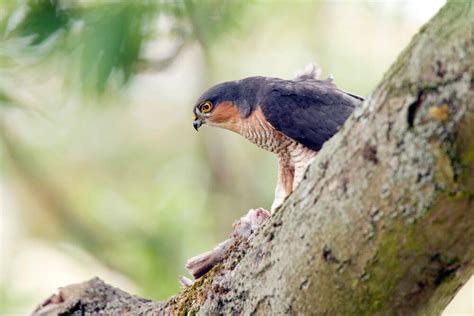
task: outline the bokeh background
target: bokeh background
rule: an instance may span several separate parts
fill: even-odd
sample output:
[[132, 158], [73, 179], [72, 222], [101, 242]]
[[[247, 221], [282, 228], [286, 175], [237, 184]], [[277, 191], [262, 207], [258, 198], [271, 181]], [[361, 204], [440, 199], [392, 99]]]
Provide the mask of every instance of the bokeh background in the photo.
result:
[[62, 0], [13, 1], [1, 0], [0, 5], [0, 181], [1, 204], [0, 315], [26, 315], [41, 301], [61, 286], [98, 276], [122, 289], [153, 299], [163, 299], [179, 291], [178, 277], [186, 274], [184, 264], [187, 258], [209, 249], [227, 237], [233, 222], [251, 208], [271, 205], [276, 177], [276, 158], [226, 130], [204, 129], [197, 134], [192, 127], [192, 108], [195, 100], [204, 89], [215, 83], [255, 75], [289, 78], [309, 62], [316, 62], [323, 68], [323, 77], [332, 74], [341, 88], [366, 97], [419, 28], [443, 5], [443, 0], [411, 1], [192, 1], [96, 1]]

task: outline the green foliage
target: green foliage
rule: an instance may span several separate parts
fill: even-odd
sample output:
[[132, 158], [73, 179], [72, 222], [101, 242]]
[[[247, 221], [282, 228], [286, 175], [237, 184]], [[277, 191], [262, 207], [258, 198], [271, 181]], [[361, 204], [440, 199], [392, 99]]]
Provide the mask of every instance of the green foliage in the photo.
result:
[[[187, 234], [187, 230], [203, 230], [212, 226], [213, 220], [203, 214], [202, 204], [207, 193], [202, 173], [192, 178], [199, 179], [200, 189], [192, 188], [188, 174], [162, 174], [158, 183], [150, 175], [159, 165], [167, 165], [163, 152], [126, 147], [132, 140], [122, 142], [131, 132], [127, 131], [110, 145], [107, 139], [98, 138], [101, 144], [99, 152], [106, 148], [120, 148], [120, 152], [102, 162], [94, 161], [101, 166], [96, 171], [90, 166], [74, 175], [74, 171], [63, 178], [50, 170], [52, 160], [55, 169], [68, 168], [64, 158], [55, 161], [52, 156], [60, 157], [67, 148], [58, 143], [57, 150], [32, 151], [18, 138], [6, 133], [1, 135], [20, 175], [33, 190], [31, 192], [43, 207], [42, 214], [30, 228], [34, 235], [46, 240], [62, 240], [85, 249], [103, 263], [127, 276], [139, 286], [142, 293], [155, 297], [165, 297], [178, 289], [177, 276], [183, 273], [183, 260], [196, 252], [189, 253], [189, 249], [202, 249], [204, 242], [213, 239], [212, 235], [195, 238]], [[221, 35], [235, 28], [246, 2], [234, 1], [84, 1], [62, 0], [33, 0], [0, 3], [0, 105], [5, 113], [13, 106], [33, 117], [40, 111], [49, 111], [47, 101], [36, 105], [24, 104], [23, 92], [30, 93], [29, 86], [13, 91], [8, 88], [15, 85], [14, 73], [39, 75], [39, 82], [48, 80], [48, 72], [64, 65], [54, 76], [68, 82], [72, 93], [81, 96], [94, 95], [104, 97], [96, 104], [116, 104], [105, 100], [147, 66], [161, 60], [145, 60], [143, 49], [147, 42], [159, 42], [163, 38], [176, 44], [198, 43], [205, 52], [220, 39]], [[108, 183], [108, 174], [123, 174], [124, 164], [145, 172], [121, 177], [124, 184], [118, 185], [116, 179]], [[119, 206], [106, 216], [96, 210], [109, 202], [107, 196]], [[182, 210], [193, 210], [193, 216], [200, 216], [200, 220], [187, 222], [188, 214]], [[169, 197], [156, 208], [156, 194]], [[99, 129], [94, 132], [94, 138], [107, 128], [101, 120]], [[82, 134], [76, 141], [80, 143], [91, 137]], [[130, 206], [137, 213], [130, 213], [120, 202]], [[164, 58], [174, 60], [179, 50]], [[92, 147], [87, 155], [98, 151]], [[56, 108], [47, 115], [55, 116]], [[118, 116], [115, 112], [106, 116]], [[167, 153], [174, 153], [170, 147]]]
[[[84, 91], [94, 91], [100, 94], [104, 92], [111, 75], [115, 72], [121, 73], [121, 82], [126, 84], [133, 72], [133, 66], [137, 62], [150, 18], [157, 12], [155, 5], [149, 5], [144, 2], [137, 3], [129, 1], [114, 2], [107, 4], [99, 2], [81, 6], [76, 2], [61, 0], [37, 0], [28, 2], [25, 16], [7, 36], [11, 39], [16, 37], [29, 39], [30, 52], [32, 56], [43, 57], [37, 61], [44, 62], [47, 55], [38, 53], [45, 48], [39, 46], [49, 44], [48, 51], [60, 51], [66, 59], [77, 58], [77, 61], [71, 60], [71, 64], [78, 67], [69, 69], [69, 76], [74, 77], [74, 72], [79, 72]], [[13, 10], [8, 18], [14, 19], [17, 11]], [[53, 43], [47, 43], [50, 39]]]
[[11, 106], [12, 104], [10, 97], [2, 90], [0, 90], [0, 107], [5, 106]]
[[217, 0], [203, 1], [184, 0], [184, 11], [179, 15], [186, 17], [191, 21], [196, 38], [200, 41], [203, 46], [208, 47], [218, 42], [219, 37], [224, 34], [230, 29], [237, 27], [239, 22], [238, 18], [244, 7], [249, 2], [230, 0], [221, 1]]
[[22, 37], [31, 37], [30, 45], [37, 45], [41, 44], [58, 31], [63, 30], [67, 30], [71, 22], [71, 12], [66, 8], [62, 8], [60, 0], [32, 0], [28, 2], [26, 15], [18, 25], [15, 30], [14, 35]]
[[150, 6], [141, 6], [137, 5], [132, 2], [125, 2], [112, 5], [102, 5], [90, 10], [85, 11], [83, 16], [84, 20], [84, 27], [79, 41], [82, 51], [80, 64], [81, 74], [84, 83], [96, 88], [99, 93], [103, 93], [107, 82], [114, 70], [120, 71], [124, 82], [128, 81], [134, 70], [134, 64], [137, 62], [144, 37], [144, 30], [149, 18], [153, 11]]
[[169, 2], [141, 1], [122, 1], [106, 2], [96, 1], [81, 3], [77, 1], [61, 0], [32, 0], [11, 10], [10, 14], [2, 21], [4, 31], [9, 21], [18, 19], [18, 14], [22, 9], [26, 12], [20, 22], [6, 35], [5, 39], [27, 38], [30, 55], [39, 58], [37, 62], [45, 62], [48, 55], [43, 52], [60, 52], [64, 58], [68, 58], [74, 67], [68, 69], [67, 77], [80, 77], [84, 93], [90, 91], [103, 95], [112, 79], [120, 83], [127, 83], [139, 69], [143, 45], [146, 40], [153, 37], [159, 40], [163, 30], [156, 26], [156, 21], [165, 17], [171, 21], [172, 35], [176, 41], [185, 42], [196, 40], [205, 48], [217, 42], [219, 36], [238, 24], [238, 17], [245, 5], [244, 1], [194, 1], [190, 0]]

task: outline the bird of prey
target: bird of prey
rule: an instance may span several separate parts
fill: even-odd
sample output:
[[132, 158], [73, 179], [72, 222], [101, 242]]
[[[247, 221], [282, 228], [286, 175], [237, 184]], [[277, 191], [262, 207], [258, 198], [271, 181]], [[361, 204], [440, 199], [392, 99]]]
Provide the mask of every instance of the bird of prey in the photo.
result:
[[343, 124], [357, 105], [362, 102], [363, 98], [343, 91], [337, 88], [331, 77], [325, 80], [319, 80], [320, 68], [314, 65], [310, 65], [293, 80], [257, 76], [221, 83], [210, 88], [201, 95], [195, 105], [193, 126], [197, 130], [203, 125], [219, 127], [238, 133], [260, 147], [276, 154], [279, 162], [278, 179], [271, 211], [275, 211], [302, 180], [305, 170], [325, 142], [333, 136]]

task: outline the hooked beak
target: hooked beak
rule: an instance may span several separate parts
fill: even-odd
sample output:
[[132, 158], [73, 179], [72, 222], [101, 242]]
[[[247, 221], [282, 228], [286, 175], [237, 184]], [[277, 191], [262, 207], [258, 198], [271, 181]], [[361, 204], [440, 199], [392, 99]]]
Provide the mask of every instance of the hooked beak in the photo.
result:
[[202, 119], [195, 118], [195, 120], [193, 122], [193, 126], [196, 131], [198, 131], [198, 130], [202, 125], [203, 124]]

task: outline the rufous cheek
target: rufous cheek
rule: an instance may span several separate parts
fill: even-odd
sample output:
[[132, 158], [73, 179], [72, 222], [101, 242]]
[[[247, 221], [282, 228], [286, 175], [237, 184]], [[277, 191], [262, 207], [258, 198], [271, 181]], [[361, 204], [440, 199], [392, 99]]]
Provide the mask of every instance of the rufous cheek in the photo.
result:
[[225, 101], [217, 105], [211, 116], [208, 118], [209, 125], [212, 125], [232, 130], [236, 128], [240, 119], [240, 114], [238, 109], [233, 103], [229, 101]]

